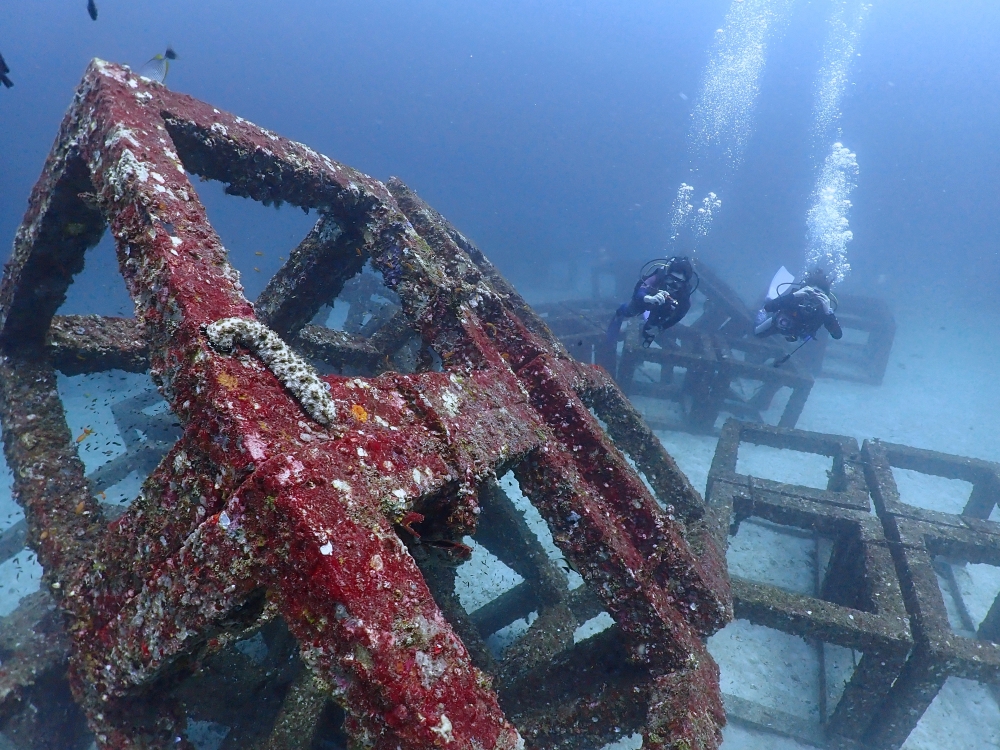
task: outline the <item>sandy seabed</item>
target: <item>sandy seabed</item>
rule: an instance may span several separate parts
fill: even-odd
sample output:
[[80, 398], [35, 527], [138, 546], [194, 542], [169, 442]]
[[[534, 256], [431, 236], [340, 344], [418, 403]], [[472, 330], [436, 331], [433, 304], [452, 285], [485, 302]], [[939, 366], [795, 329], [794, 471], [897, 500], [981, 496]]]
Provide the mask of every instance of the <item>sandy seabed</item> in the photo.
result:
[[[801, 429], [851, 436], [861, 441], [871, 438], [1000, 462], [1000, 390], [997, 386], [1000, 356], [994, 333], [997, 321], [985, 321], [978, 315], [957, 313], [928, 327], [916, 316], [897, 315], [898, 333], [882, 387], [825, 379], [817, 380], [797, 427]], [[738, 620], [710, 639], [709, 648], [721, 666], [723, 692], [814, 721], [819, 721], [819, 672], [817, 651], [800, 638]], [[951, 677], [904, 745], [904, 750], [995, 750], [1000, 748], [1000, 713], [995, 690], [971, 681]], [[742, 525], [729, 550], [729, 565], [748, 578], [774, 583], [787, 589], [812, 594], [814, 556], [804, 539], [779, 535], [765, 524]], [[825, 487], [829, 459], [815, 455], [743, 445], [740, 452], [740, 472], [815, 487]], [[917, 506], [952, 513], [961, 512], [972, 488], [968, 483], [893, 469], [903, 501]], [[716, 444], [716, 438], [661, 431], [660, 440], [699, 490], [703, 492]], [[957, 572], [967, 609], [980, 620], [1000, 589], [1000, 569], [969, 564]], [[811, 747], [788, 738], [752, 729], [734, 721], [725, 730], [724, 750], [794, 750]], [[839, 673], [844, 680], [850, 677], [853, 658], [848, 650], [846, 654], [825, 654], [829, 681], [830, 664], [847, 662]], [[837, 686], [828, 684], [828, 694], [835, 694]], [[770, 550], [763, 558], [758, 550]]]

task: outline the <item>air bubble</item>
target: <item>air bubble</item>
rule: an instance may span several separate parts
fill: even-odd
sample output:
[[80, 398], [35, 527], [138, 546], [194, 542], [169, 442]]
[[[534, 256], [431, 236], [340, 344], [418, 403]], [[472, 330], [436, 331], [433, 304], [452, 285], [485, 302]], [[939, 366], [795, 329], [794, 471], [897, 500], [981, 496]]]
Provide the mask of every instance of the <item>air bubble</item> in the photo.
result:
[[856, 155], [839, 142], [834, 144], [819, 175], [813, 195], [812, 204], [807, 214], [807, 235], [806, 268], [820, 267], [825, 269], [833, 283], [840, 283], [851, 270], [847, 257], [847, 244], [854, 238], [849, 226], [848, 214], [852, 204], [849, 198], [857, 183], [859, 169]]

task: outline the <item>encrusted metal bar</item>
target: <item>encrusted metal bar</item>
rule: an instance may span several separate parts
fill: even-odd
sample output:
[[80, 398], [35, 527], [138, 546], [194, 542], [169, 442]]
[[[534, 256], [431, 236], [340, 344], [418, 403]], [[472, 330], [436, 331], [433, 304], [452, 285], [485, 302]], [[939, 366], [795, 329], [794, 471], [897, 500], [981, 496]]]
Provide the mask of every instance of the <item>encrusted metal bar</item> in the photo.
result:
[[20, 552], [25, 548], [27, 535], [27, 525], [26, 521], [22, 519], [15, 523], [0, 534], [0, 562], [5, 562]]
[[[523, 740], [500, 710], [496, 695], [445, 617], [393, 525], [447, 541], [475, 531], [480, 520], [479, 489], [513, 464], [563, 550], [591, 587], [585, 596], [566, 595], [548, 560], [524, 567], [535, 593], [553, 600], [496, 672], [506, 689], [570, 653], [570, 673], [581, 666], [570, 636], [581, 615], [594, 611], [594, 594], [616, 618], [628, 652], [641, 663], [615, 686], [608, 710], [635, 699], [630, 687], [641, 683], [639, 703], [629, 707], [653, 748], [681, 742], [707, 750], [719, 746], [722, 715], [715, 667], [700, 641], [731, 617], [727, 580], [698, 523], [697, 496], [645, 436], [634, 446], [662, 496], [686, 503], [679, 517], [664, 512], [579, 398], [596, 383], [593, 370], [576, 362], [479, 251], [401, 183], [392, 189], [308, 148], [98, 60], [90, 67], [36, 192], [0, 289], [0, 368], [6, 450], [35, 549], [70, 621], [72, 685], [102, 748], [167, 747], [183, 733], [183, 707], [168, 686], [182, 683], [192, 664], [250, 626], [272, 602], [298, 640], [307, 666], [347, 709], [347, 732], [375, 750], [445, 747], [515, 750]], [[70, 371], [82, 356], [82, 368], [146, 366], [184, 431], [123, 516], [108, 527], [83, 477], [57, 396], [52, 358]], [[225, 181], [229, 193], [321, 211], [320, 221], [257, 302], [258, 320], [185, 172]], [[106, 219], [116, 240], [120, 267], [136, 306], [136, 323], [94, 319], [51, 322], [86, 249], [98, 240]], [[403, 308], [365, 342], [305, 326], [369, 260]], [[440, 373], [320, 378], [289, 345], [311, 346], [335, 367], [350, 358], [372, 372], [415, 334], [440, 357]], [[473, 641], [472, 624], [444, 598], [456, 624]]]
[[91, 194], [93, 187], [89, 168], [81, 153], [81, 133], [75, 111], [71, 110], [66, 116], [55, 145], [46, 162], [42, 176], [34, 189], [28, 210], [15, 238], [13, 253], [5, 269], [4, 282], [0, 288], [0, 344], [15, 343], [21, 350], [41, 345], [53, 316], [63, 301], [72, 277], [82, 269], [85, 251], [98, 243], [106, 228], [104, 217], [91, 206], [94, 201], [82, 199], [81, 194]]
[[148, 368], [148, 352], [142, 329], [135, 320], [91, 315], [75, 315], [54, 317], [46, 339], [48, 353], [55, 368], [67, 375], [71, 375], [117, 369], [135, 373], [144, 373]]
[[311, 747], [315, 741], [316, 730], [329, 698], [327, 693], [308, 670], [302, 670], [289, 688], [271, 733], [266, 739], [255, 746], [254, 750], [297, 750], [304, 747]]
[[[888, 542], [878, 521], [868, 512], [867, 486], [856, 442], [849, 438], [730, 421], [724, 426], [710, 472], [708, 484], [709, 515], [718, 514], [717, 539], [728, 525], [730, 536], [750, 517], [809, 532], [832, 541], [830, 558], [823, 571], [816, 567], [820, 583], [811, 595], [787, 590], [765, 580], [748, 580], [735, 570], [732, 576], [735, 616], [819, 643], [833, 644], [863, 654], [836, 705], [823, 712], [822, 734], [794, 719], [726, 696], [727, 706], [733, 706], [743, 720], [758, 724], [763, 716], [781, 732], [811, 742], [826, 734], [831, 747], [858, 742], [878, 724], [882, 708], [903, 670], [914, 641]], [[784, 484], [736, 472], [740, 442], [744, 441], [835, 457], [827, 490]]]
[[[582, 550], [603, 535], [611, 545], [616, 536], [623, 545], [620, 560], [607, 559], [604, 565], [623, 565], [622, 572], [611, 587], [629, 586], [632, 579], [647, 575], [661, 587], [671, 606], [687, 611], [681, 617], [700, 633], [712, 633], [728, 620], [728, 598], [720, 593], [726, 591], [726, 579], [717, 579], [697, 560], [685, 541], [681, 524], [661, 511], [637, 475], [613, 447], [596, 420], [559, 374], [559, 363], [540, 356], [522, 370], [522, 377], [532, 382], [533, 402], [539, 410], [558, 402], [561, 416], [553, 441], [531, 455], [527, 468], [517, 470], [519, 481], [554, 530], [557, 542], [586, 578], [585, 570], [593, 570], [598, 580], [593, 582], [599, 592], [607, 582], [592, 561], [592, 555]], [[521, 477], [530, 478], [530, 489]], [[653, 626], [647, 620], [640, 627]]]
[[556, 570], [535, 535], [529, 528], [523, 516], [515, 507], [501, 487], [495, 482], [487, 482], [480, 488], [480, 503], [482, 510], [476, 540], [485, 546], [509, 567], [526, 579], [527, 586], [542, 603], [552, 604], [562, 600], [567, 593], [565, 576]]
[[438, 247], [447, 246], [446, 237], [471, 260], [489, 283], [503, 298], [513, 313], [532, 333], [542, 338], [558, 351], [561, 346], [546, 324], [475, 244], [432, 207], [424, 201], [398, 178], [392, 177], [386, 185], [395, 198], [401, 211], [406, 215], [417, 232], [428, 241]]
[[[484, 331], [476, 331], [468, 324], [466, 328], [470, 337], [486, 334], [505, 355], [504, 360], [510, 364], [532, 396], [535, 407], [541, 414], [549, 414], [549, 405], [560, 404], [559, 418], [546, 418], [554, 437], [573, 458], [550, 479], [543, 494], [548, 495], [556, 476], [563, 473], [571, 483], [593, 471], [610, 470], [614, 476], [589, 479], [601, 489], [593, 495], [600, 505], [610, 505], [609, 511], [641, 551], [652, 553], [652, 560], [660, 561], [660, 552], [652, 552], [658, 533], [651, 530], [665, 526], [674, 537], [662, 547], [679, 553], [676, 565], [670, 574], [661, 571], [665, 580], [672, 575], [691, 582], [690, 595], [703, 586], [702, 591], [717, 590], [725, 581], [709, 580], [697, 561], [687, 548], [681, 524], [668, 518], [657, 506], [649, 493], [606, 438], [600, 426], [584, 407], [577, 394], [589, 389], [593, 378], [591, 372], [569, 358], [561, 348], [548, 354], [544, 341], [531, 335], [507, 307], [509, 296], [497, 301], [484, 295], [476, 310], [486, 321]], [[426, 241], [434, 248], [442, 245], [441, 253], [447, 258], [453, 258], [466, 275], [470, 271], [449, 235], [434, 224], [431, 216], [426, 216]], [[702, 610], [692, 618], [702, 621], [709, 632], [727, 619], [722, 598], [712, 603], [702, 602]], [[599, 469], [586, 457], [595, 455], [606, 456]], [[617, 496], [617, 492], [630, 495], [627, 509]], [[531, 461], [540, 466], [547, 461], [533, 455]], [[556, 446], [551, 444], [544, 454], [553, 457]], [[472, 274], [465, 279], [480, 283]], [[654, 570], [657, 563], [646, 563]]]
[[469, 652], [471, 660], [476, 667], [491, 675], [498, 674], [498, 665], [484, 640], [483, 632], [488, 633], [495, 632], [483, 628], [474, 615], [478, 614], [479, 610], [471, 615], [465, 611], [459, 600], [456, 590], [457, 567], [462, 561], [453, 551], [436, 549], [417, 540], [411, 542], [408, 547], [439, 607]]
[[338, 369], [348, 366], [368, 371], [374, 371], [385, 357], [382, 351], [367, 340], [343, 332], [312, 325], [308, 325], [301, 328], [291, 342], [294, 349], [313, 360], [319, 360]]
[[[578, 645], [572, 652], [519, 676], [516, 682], [500, 688], [501, 698], [513, 721], [521, 728], [527, 746], [533, 750], [575, 750], [581, 748], [596, 750], [609, 742], [643, 729], [653, 687], [647, 671], [630, 660], [627, 642], [618, 628], [609, 628]], [[691, 747], [712, 746], [706, 743], [715, 733], [709, 733], [692, 741]]]
[[[723, 427], [708, 477], [708, 494], [712, 493], [713, 482], [720, 481], [746, 485], [751, 484], [759, 490], [808, 499], [812, 501], [868, 512], [870, 505], [858, 443], [852, 438], [743, 422], [730, 418]], [[826, 489], [822, 490], [792, 485], [737, 473], [739, 447], [742, 442], [829, 456], [833, 459], [833, 468]]]
[[[329, 216], [324, 216], [317, 223], [304, 240], [291, 253], [288, 260], [271, 280], [255, 302], [255, 309], [260, 319], [284, 337], [293, 335], [309, 322], [323, 304], [337, 296], [346, 281], [359, 272], [367, 260], [366, 241], [351, 224], [341, 224]], [[309, 261], [317, 255], [323, 256], [328, 262], [315, 266]]]
[[[876, 441], [866, 441], [862, 449], [866, 464], [866, 473], [873, 499], [891, 548], [913, 630], [915, 646], [899, 679], [893, 686], [878, 722], [871, 729], [865, 741], [876, 750], [893, 750], [902, 744], [950, 675], [992, 684], [1000, 680], [1000, 644], [989, 633], [995, 602], [975, 637], [968, 637], [953, 630], [934, 566], [937, 559], [983, 563], [1000, 566], [1000, 524], [979, 517], [992, 501], [981, 501], [974, 514], [951, 514], [917, 508], [901, 501], [891, 467], [905, 468], [927, 474], [967, 480], [992, 494], [996, 479], [997, 464]], [[983, 497], [996, 497], [983, 491]]]
[[70, 645], [58, 623], [59, 614], [55, 602], [47, 592], [39, 591], [24, 598], [14, 612], [0, 619], [0, 644], [5, 654], [3, 669], [0, 675], [0, 717], [5, 719], [18, 711], [24, 702], [30, 700], [30, 695], [36, 684], [48, 673], [58, 673], [66, 669]]
[[673, 459], [664, 449], [663, 445], [622, 393], [607, 376], [596, 374], [594, 378], [594, 387], [583, 394], [584, 402], [593, 407], [598, 416], [607, 426], [609, 435], [619, 449], [633, 460], [655, 491], [657, 499], [666, 507], [670, 508], [688, 523], [695, 522], [704, 515], [704, 504], [696, 491]]
[[72, 590], [63, 586], [90, 565], [102, 530], [102, 511], [90, 492], [82, 463], [75, 453], [57, 388], [55, 372], [47, 360], [25, 359], [13, 354], [0, 355], [0, 417], [5, 435], [17, 437], [3, 440], [7, 463], [14, 476], [14, 496], [24, 510], [28, 526], [27, 542], [36, 552], [43, 568], [46, 582], [58, 598], [69, 597], [63, 605], [75, 610]]
[[0, 673], [0, 725], [3, 729], [4, 742], [10, 747], [61, 748], [68, 750], [84, 750], [92, 745], [83, 713], [74, 703], [65, 678], [70, 649], [69, 641], [61, 626], [61, 615], [54, 600], [47, 592], [39, 591], [24, 598], [14, 612], [0, 619], [0, 648], [4, 654], [3, 667]]

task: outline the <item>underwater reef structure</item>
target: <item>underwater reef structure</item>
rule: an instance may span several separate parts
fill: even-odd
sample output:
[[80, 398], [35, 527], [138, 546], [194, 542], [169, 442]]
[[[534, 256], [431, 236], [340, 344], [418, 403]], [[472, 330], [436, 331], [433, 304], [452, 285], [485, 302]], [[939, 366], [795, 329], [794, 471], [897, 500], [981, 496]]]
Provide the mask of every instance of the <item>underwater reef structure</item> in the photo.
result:
[[894, 341], [896, 325], [894, 317], [886, 302], [877, 298], [858, 295], [839, 294], [837, 316], [843, 329], [849, 332], [844, 339], [831, 343], [831, 338], [824, 331], [815, 341], [817, 346], [806, 354], [802, 366], [817, 376], [877, 385], [882, 384]]
[[[607, 366], [625, 393], [637, 401], [648, 423], [655, 428], [718, 434], [727, 416], [752, 421], [764, 421], [764, 413], [780, 405], [779, 426], [794, 428], [818, 376], [878, 385], [882, 382], [895, 335], [895, 318], [882, 300], [854, 295], [841, 295], [838, 317], [848, 336], [831, 345], [824, 329], [814, 342], [776, 369], [771, 364], [791, 351], [774, 339], [758, 339], [753, 336], [754, 316], [733, 288], [701, 260], [692, 259], [699, 281], [695, 298], [701, 301], [701, 313], [688, 316], [694, 322], [677, 325], [659, 335], [654, 346], [644, 347], [638, 325], [628, 324], [620, 335], [621, 352], [613, 358], [610, 353], [602, 354], [607, 323], [613, 317], [617, 301], [631, 296], [635, 280], [620, 262], [592, 268], [593, 299], [565, 301], [534, 306], [570, 353], [584, 362], [598, 361]], [[613, 281], [614, 299], [602, 296], [608, 280]]]
[[[994, 591], [985, 612], [972, 616], [955, 581], [955, 567], [968, 563], [1000, 566], [1000, 523], [988, 519], [1000, 500], [1000, 468], [998, 464], [878, 441], [865, 441], [861, 449], [853, 438], [728, 420], [723, 429], [709, 475], [706, 497], [721, 547], [728, 547], [745, 524], [764, 524], [772, 547], [777, 536], [809, 538], [814, 545], [816, 579], [806, 590], [790, 588], [787, 581], [772, 580], [758, 568], [730, 564], [735, 616], [757, 625], [801, 637], [817, 649], [821, 674], [819, 690], [820, 721], [814, 722], [740, 696], [723, 695], [730, 718], [816, 746], [842, 749], [899, 750], [950, 675], [996, 686], [1000, 679], [1000, 597]], [[832, 468], [826, 489], [788, 484], [737, 472], [739, 447], [747, 443], [832, 458]], [[892, 467], [971, 483], [973, 490], [960, 515], [926, 510], [901, 501]], [[959, 612], [960, 624], [950, 620], [943, 590]], [[763, 558], [769, 550], [754, 548], [752, 554]]]
[[[851, 747], [844, 740], [859, 741], [876, 721], [890, 687], [901, 672], [913, 642], [908, 617], [888, 545], [878, 518], [869, 512], [869, 497], [859, 445], [853, 438], [791, 430], [730, 420], [724, 426], [710, 471], [706, 496], [719, 522], [717, 527], [724, 537], [737, 536], [743, 523], [760, 521], [781, 526], [784, 531], [800, 531], [827, 542], [829, 560], [816, 566], [818, 574], [812, 595], [789, 590], [769, 582], [744, 578], [733, 568], [734, 610], [739, 618], [821, 644], [819, 657], [827, 672], [834, 672], [829, 645], [862, 654], [840, 696], [829, 696], [823, 684], [822, 719], [818, 725], [734, 696], [727, 696], [727, 711], [753, 724], [775, 728], [812, 744]], [[788, 484], [737, 473], [738, 454], [742, 442], [828, 456], [834, 460], [826, 490]]]
[[[0, 287], [0, 418], [16, 498], [25, 511], [27, 543], [35, 550], [64, 629], [52, 631], [68, 645], [69, 687], [101, 749], [191, 747], [186, 731], [198, 703], [228, 708], [208, 677], [220, 674], [230, 689], [262, 686], [242, 718], [231, 747], [301, 747], [329, 717], [328, 697], [336, 699], [352, 747], [407, 749], [597, 748], [625, 732], [641, 731], [646, 748], [716, 749], [724, 720], [717, 667], [702, 641], [732, 618], [728, 574], [701, 499], [606, 372], [575, 361], [478, 249], [397, 179], [388, 186], [303, 146], [109, 63], [96, 60], [89, 66], [34, 191]], [[180, 432], [130, 505], [112, 521], [84, 473], [57, 389], [57, 368], [74, 373], [148, 368]], [[321, 217], [253, 305], [248, 300], [187, 174], [224, 182], [230, 194], [317, 211]], [[75, 275], [109, 226], [136, 314], [135, 320], [55, 316]], [[399, 300], [369, 337], [309, 324], [369, 263]], [[457, 602], [453, 581], [469, 535], [524, 574], [524, 583], [471, 617]], [[495, 480], [510, 469], [583, 585], [572, 590]], [[485, 636], [527, 612], [539, 613], [509, 654], [498, 660], [482, 647]], [[572, 636], [578, 625], [604, 610], [616, 624], [578, 644]], [[163, 450], [173, 438], [167, 422], [154, 442]], [[353, 372], [321, 376], [313, 361]], [[34, 689], [27, 675], [4, 694]], [[253, 645], [259, 635], [271, 646], [269, 657]], [[254, 664], [236, 662], [238, 654], [258, 654]]]
[[[620, 335], [622, 349], [619, 356], [601, 355], [608, 323], [618, 305], [603, 299], [571, 301], [538, 305], [534, 307], [572, 354], [586, 363], [596, 359], [607, 366], [624, 392], [641, 405], [646, 422], [655, 429], [675, 429], [698, 433], [717, 433], [726, 414], [753, 421], [763, 421], [762, 413], [771, 408], [779, 391], [786, 387], [790, 391], [779, 418], [781, 426], [794, 427], [807, 400], [815, 379], [791, 360], [778, 369], [770, 364], [786, 350], [772, 341], [753, 338], [753, 316], [730, 286], [701, 261], [692, 260], [699, 279], [697, 294], [703, 302], [702, 314], [690, 325], [679, 324], [657, 335], [655, 346], [644, 347], [640, 325], [628, 324]], [[631, 296], [633, 280], [620, 271], [620, 264], [613, 269], [595, 268], [593, 273], [595, 297], [600, 291], [602, 275], [615, 279], [616, 299]]]
[[[987, 603], [984, 613], [972, 613], [957, 582], [955, 571], [966, 564], [1000, 566], [1000, 522], [990, 519], [1000, 503], [1000, 464], [874, 440], [863, 443], [865, 470], [874, 503], [889, 541], [912, 626], [914, 647], [901, 674], [888, 695], [883, 715], [868, 736], [875, 749], [900, 747], [949, 678], [955, 676], [992, 686], [994, 696], [1000, 703], [1000, 594]], [[895, 467], [931, 476], [962, 480], [971, 484], [973, 489], [961, 514], [955, 514], [923, 509], [903, 502], [891, 468]], [[955, 607], [958, 622], [953, 621], [945, 602], [945, 596]]]

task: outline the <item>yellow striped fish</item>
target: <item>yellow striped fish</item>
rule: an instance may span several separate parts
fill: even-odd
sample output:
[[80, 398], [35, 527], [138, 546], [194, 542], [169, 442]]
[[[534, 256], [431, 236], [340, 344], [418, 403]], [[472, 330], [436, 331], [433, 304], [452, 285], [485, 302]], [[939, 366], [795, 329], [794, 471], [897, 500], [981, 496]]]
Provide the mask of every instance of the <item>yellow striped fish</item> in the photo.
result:
[[169, 70], [170, 61], [177, 59], [177, 53], [169, 46], [165, 53], [156, 55], [144, 64], [138, 71], [139, 75], [163, 84]]

